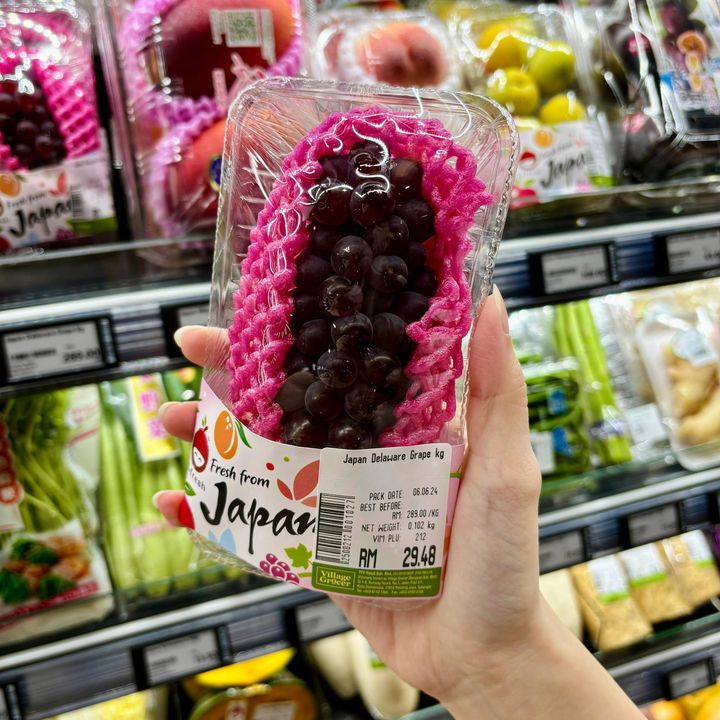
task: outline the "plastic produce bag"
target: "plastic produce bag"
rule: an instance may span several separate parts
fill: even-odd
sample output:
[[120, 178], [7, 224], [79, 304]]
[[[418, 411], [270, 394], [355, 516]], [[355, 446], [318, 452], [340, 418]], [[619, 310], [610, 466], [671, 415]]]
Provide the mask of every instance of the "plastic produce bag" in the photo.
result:
[[[91, 476], [98, 438], [99, 406], [96, 388], [89, 387], [11, 398], [0, 405], [0, 446], [2, 513], [0, 521], [0, 644], [14, 642], [33, 635], [56, 631], [102, 617], [111, 609], [110, 584], [105, 563], [95, 541], [96, 517], [88, 496], [98, 479]], [[81, 463], [74, 462], [69, 449], [74, 445], [75, 458]]]
[[667, 539], [659, 543], [661, 551], [669, 564], [672, 568], [685, 596], [693, 607], [699, 607], [720, 595], [720, 575], [707, 539], [703, 532], [699, 530], [694, 530], [679, 536]]
[[86, 13], [70, 0], [55, 3], [27, 2], [20, 3], [4, 0], [0, 4], [0, 252], [32, 245], [55, 243], [86, 235], [95, 235], [114, 231], [116, 226], [110, 178], [110, 162], [98, 116], [95, 94], [90, 27]]

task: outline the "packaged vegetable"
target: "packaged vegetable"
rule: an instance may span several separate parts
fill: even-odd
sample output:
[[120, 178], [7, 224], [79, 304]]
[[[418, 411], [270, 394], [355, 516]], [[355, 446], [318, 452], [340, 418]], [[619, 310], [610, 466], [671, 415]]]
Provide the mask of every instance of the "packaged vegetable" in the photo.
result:
[[648, 620], [653, 624], [692, 614], [693, 608], [683, 596], [682, 590], [671, 568], [667, 565], [659, 548], [654, 544], [649, 544], [624, 551], [618, 554], [629, 580], [630, 593]]
[[0, 644], [11, 643], [35, 634], [52, 632], [103, 617], [113, 606], [107, 569], [95, 541], [96, 519], [88, 494], [94, 490], [98, 479], [87, 474], [93, 470], [92, 460], [84, 466], [74, 464], [68, 448], [82, 439], [85, 444], [98, 442], [99, 405], [95, 387], [10, 398], [0, 405], [0, 461], [3, 475], [0, 550]]
[[161, 687], [131, 694], [84, 708], [59, 715], [51, 720], [165, 720], [167, 716], [167, 688]]
[[205, 373], [182, 519], [219, 552], [221, 547], [266, 575], [301, 586], [368, 597], [433, 597], [440, 593], [442, 570], [463, 451], [466, 362], [463, 347], [476, 308], [487, 294], [514, 162], [514, 135], [506, 117], [493, 103], [467, 104], [459, 94], [275, 79], [259, 82], [239, 96], [231, 111], [226, 144], [227, 167], [221, 197], [210, 326], [230, 329], [212, 334], [210, 369]]
[[598, 650], [609, 651], [624, 647], [643, 640], [651, 634], [652, 628], [631, 595], [627, 576], [617, 556], [610, 555], [570, 568], [571, 573], [591, 642]]
[[583, 630], [582, 615], [569, 569], [563, 569], [540, 575], [540, 589], [544, 598], [561, 621], [576, 637], [582, 638]]
[[664, 557], [673, 571], [681, 587], [684, 596], [693, 608], [701, 606], [720, 595], [720, 575], [707, 539], [701, 530], [693, 530], [682, 535], [660, 541], [659, 546]]
[[0, 253], [32, 245], [52, 245], [85, 236], [102, 236], [105, 232], [111, 238], [116, 226], [110, 177], [110, 161], [98, 115], [94, 81], [90, 25], [86, 12], [71, 0], [50, 3], [3, 0], [0, 4]]

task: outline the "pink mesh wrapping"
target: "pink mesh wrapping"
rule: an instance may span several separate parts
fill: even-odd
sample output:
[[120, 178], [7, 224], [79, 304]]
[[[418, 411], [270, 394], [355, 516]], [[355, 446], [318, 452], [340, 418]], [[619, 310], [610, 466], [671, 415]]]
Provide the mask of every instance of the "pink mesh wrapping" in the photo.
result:
[[[18, 65], [29, 61], [34, 75], [46, 97], [48, 107], [58, 126], [69, 158], [80, 157], [99, 148], [99, 121], [97, 113], [92, 62], [88, 50], [79, 38], [76, 19], [64, 12], [38, 12], [27, 18], [28, 13], [22, 13], [23, 23], [7, 26], [8, 39], [0, 42], [3, 52], [0, 62], [0, 74], [13, 73]], [[65, 64], [61, 65], [47, 61], [48, 45], [54, 49], [60, 48]], [[17, 161], [17, 169], [22, 165]]]
[[[205, 99], [206, 103], [199, 102], [195, 115], [184, 122], [179, 123], [160, 140], [155, 147], [149, 166], [147, 189], [149, 206], [152, 208], [156, 222], [164, 234], [172, 237], [182, 233], [186, 226], [185, 218], [180, 215], [182, 208], [171, 208], [168, 204], [168, 170], [182, 159], [185, 149], [207, 129], [225, 115], [210, 99]], [[189, 200], [182, 205], [192, 204]]]
[[[162, 15], [181, 0], [137, 0], [121, 25], [119, 36], [119, 42], [122, 57], [125, 61], [125, 86], [131, 101], [150, 113], [152, 118], [160, 118], [170, 125], [181, 121], [187, 107], [192, 107], [195, 103], [213, 99], [201, 98], [196, 101], [186, 97], [170, 96], [165, 93], [154, 90], [150, 84], [142, 60], [147, 43], [152, 34], [152, 29]], [[299, 6], [297, 0], [290, 0], [295, 18], [295, 35], [288, 49], [265, 73], [272, 76], [296, 76], [300, 69], [302, 54], [302, 36]]]
[[288, 156], [253, 229], [246, 258], [242, 261], [240, 282], [234, 298], [235, 312], [230, 330], [230, 397], [234, 414], [257, 434], [279, 441], [282, 410], [273, 400], [285, 379], [284, 362], [294, 340], [289, 329], [297, 259], [310, 242], [307, 218], [310, 209], [307, 192], [322, 172], [317, 159], [327, 155], [346, 153], [360, 138], [382, 138], [393, 157], [412, 157], [423, 165], [423, 196], [435, 212], [436, 235], [426, 243], [428, 263], [438, 275], [438, 289], [424, 317], [408, 326], [407, 334], [417, 345], [405, 370], [412, 383], [405, 400], [396, 407], [397, 424], [381, 436], [383, 446], [412, 445], [435, 441], [456, 410], [455, 381], [463, 372], [462, 341], [471, 325], [471, 293], [463, 271], [463, 262], [472, 246], [467, 234], [477, 209], [494, 201], [476, 175], [476, 162], [471, 152], [455, 143], [440, 121], [393, 113], [375, 106], [330, 116], [299, 143], [293, 152]]

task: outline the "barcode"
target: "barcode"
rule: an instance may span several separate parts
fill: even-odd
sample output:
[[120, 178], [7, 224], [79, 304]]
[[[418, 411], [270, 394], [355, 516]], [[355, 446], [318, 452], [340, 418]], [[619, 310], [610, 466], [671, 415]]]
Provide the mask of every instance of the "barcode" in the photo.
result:
[[355, 498], [351, 496], [321, 493], [319, 503], [317, 537], [316, 560], [346, 565], [349, 564], [352, 533], [352, 526]]
[[72, 219], [75, 221], [79, 221], [87, 219], [86, 217], [84, 200], [82, 192], [78, 191], [71, 191]]

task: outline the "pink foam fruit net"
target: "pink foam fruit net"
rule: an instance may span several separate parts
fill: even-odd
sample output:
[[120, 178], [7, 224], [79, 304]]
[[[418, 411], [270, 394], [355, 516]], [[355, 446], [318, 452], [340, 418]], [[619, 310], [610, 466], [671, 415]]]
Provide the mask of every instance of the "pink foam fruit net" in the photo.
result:
[[[17, 66], [29, 62], [33, 74], [46, 98], [47, 105], [59, 129], [69, 159], [83, 156], [100, 148], [99, 122], [95, 100], [94, 80], [90, 55], [86, 53], [82, 56], [81, 72], [77, 62], [72, 62], [73, 68], [47, 62], [43, 57], [42, 41], [47, 42], [48, 31], [56, 36], [58, 43], [68, 42], [68, 16], [61, 12], [34, 13], [33, 22], [26, 21], [13, 27], [8, 36], [12, 35], [13, 42], [0, 42], [5, 51], [0, 58], [0, 75], [13, 74]], [[0, 134], [0, 166], [12, 171], [24, 169], [18, 159], [13, 156], [9, 147], [3, 143]]]
[[438, 275], [438, 288], [423, 318], [407, 326], [407, 334], [416, 346], [404, 372], [412, 382], [405, 398], [395, 407], [396, 423], [380, 437], [382, 446], [405, 446], [437, 441], [445, 424], [456, 414], [455, 380], [463, 373], [462, 341], [471, 326], [471, 292], [462, 268], [472, 245], [468, 233], [478, 208], [494, 201], [476, 175], [477, 165], [472, 152], [456, 143], [440, 121], [391, 112], [379, 107], [367, 107], [329, 116], [298, 144], [287, 158], [251, 233], [247, 255], [241, 264], [241, 277], [234, 299], [234, 317], [230, 330], [230, 398], [234, 414], [254, 432], [276, 441], [281, 439], [282, 408], [273, 400], [285, 379], [284, 362], [293, 342], [290, 324], [298, 259], [310, 242], [308, 191], [321, 175], [320, 157], [345, 154], [357, 141], [375, 137], [386, 144], [392, 158], [411, 157], [423, 166], [422, 196], [435, 212], [435, 236], [425, 243], [428, 263]]

